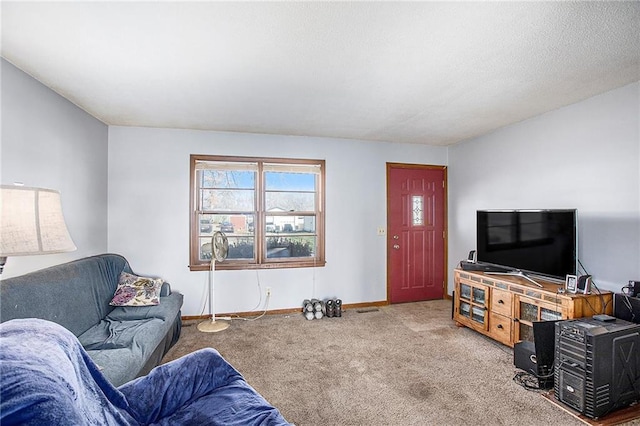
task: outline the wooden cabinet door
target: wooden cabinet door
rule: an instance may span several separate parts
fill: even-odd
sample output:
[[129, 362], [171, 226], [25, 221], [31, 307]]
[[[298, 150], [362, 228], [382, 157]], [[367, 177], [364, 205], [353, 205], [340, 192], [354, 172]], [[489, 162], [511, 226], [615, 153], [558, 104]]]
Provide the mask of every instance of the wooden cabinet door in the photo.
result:
[[516, 296], [515, 304], [514, 308], [515, 310], [514, 314], [515, 326], [513, 331], [514, 335], [514, 343], [523, 340], [533, 341], [533, 321], [550, 321], [563, 319], [562, 310], [563, 306], [560, 304], [553, 304], [547, 303], [521, 296]]
[[456, 286], [455, 307], [455, 317], [458, 322], [476, 330], [487, 332], [489, 323], [489, 312], [488, 308], [489, 304], [489, 290], [485, 285], [469, 283], [471, 282], [457, 280]]

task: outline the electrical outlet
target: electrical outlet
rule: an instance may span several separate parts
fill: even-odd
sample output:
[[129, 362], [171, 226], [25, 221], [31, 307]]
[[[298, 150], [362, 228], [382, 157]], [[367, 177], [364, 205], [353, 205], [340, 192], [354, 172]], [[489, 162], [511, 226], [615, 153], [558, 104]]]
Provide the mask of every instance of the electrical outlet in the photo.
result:
[[266, 296], [269, 297], [271, 296], [272, 292], [272, 291], [271, 287], [266, 287]]
[[386, 228], [382, 227], [378, 227], [377, 231], [377, 235], [380, 236], [385, 236], [386, 234]]

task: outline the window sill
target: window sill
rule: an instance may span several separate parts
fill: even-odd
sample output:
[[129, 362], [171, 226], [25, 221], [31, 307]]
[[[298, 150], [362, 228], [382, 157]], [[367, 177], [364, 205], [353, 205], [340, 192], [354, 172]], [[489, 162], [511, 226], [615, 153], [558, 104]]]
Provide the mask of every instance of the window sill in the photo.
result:
[[[215, 267], [216, 270], [244, 270], [267, 269], [278, 269], [301, 268], [323, 267], [326, 265], [326, 261], [306, 261], [302, 262], [296, 261], [291, 262], [272, 263], [262, 264], [247, 264], [216, 262]], [[190, 271], [208, 271], [210, 268], [210, 264], [203, 264], [189, 265]]]

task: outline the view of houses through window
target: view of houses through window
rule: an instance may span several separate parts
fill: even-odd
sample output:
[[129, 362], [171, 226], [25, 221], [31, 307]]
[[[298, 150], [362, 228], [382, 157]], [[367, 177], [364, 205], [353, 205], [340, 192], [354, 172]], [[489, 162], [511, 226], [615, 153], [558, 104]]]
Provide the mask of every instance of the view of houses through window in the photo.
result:
[[324, 264], [323, 208], [324, 202], [322, 186], [324, 179], [324, 162], [319, 160], [294, 160], [215, 157], [193, 155], [192, 160], [192, 191], [191, 268], [199, 269], [198, 265], [208, 264], [212, 256], [211, 237], [215, 231], [222, 231], [227, 236], [229, 243], [228, 259], [224, 262], [228, 268], [316, 266]]

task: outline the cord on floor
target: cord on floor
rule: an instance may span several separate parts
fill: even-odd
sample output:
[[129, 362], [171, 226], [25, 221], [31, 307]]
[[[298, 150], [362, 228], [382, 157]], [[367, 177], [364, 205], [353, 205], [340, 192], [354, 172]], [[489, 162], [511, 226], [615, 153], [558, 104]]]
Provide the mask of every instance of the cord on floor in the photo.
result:
[[518, 371], [515, 375], [512, 380], [524, 388], [531, 391], [540, 391], [544, 390], [539, 387], [538, 378], [534, 375], [530, 373], [523, 371]]

